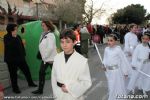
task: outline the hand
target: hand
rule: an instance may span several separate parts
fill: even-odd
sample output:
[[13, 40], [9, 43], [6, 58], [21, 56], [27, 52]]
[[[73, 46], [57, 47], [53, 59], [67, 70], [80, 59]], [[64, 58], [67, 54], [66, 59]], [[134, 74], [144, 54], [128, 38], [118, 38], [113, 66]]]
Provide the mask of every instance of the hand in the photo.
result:
[[61, 88], [63, 92], [68, 93], [68, 90], [67, 90], [65, 85], [64, 84]]

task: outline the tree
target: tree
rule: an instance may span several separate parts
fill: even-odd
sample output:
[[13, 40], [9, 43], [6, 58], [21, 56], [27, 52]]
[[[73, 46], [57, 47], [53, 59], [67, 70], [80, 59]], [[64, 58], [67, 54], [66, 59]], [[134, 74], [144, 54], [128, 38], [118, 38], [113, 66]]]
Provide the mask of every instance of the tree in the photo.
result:
[[19, 9], [18, 11], [16, 5], [14, 5], [13, 9], [8, 1], [5, 2], [7, 2], [7, 6], [8, 6], [7, 10], [3, 7], [0, 5], [0, 12], [2, 15], [3, 20], [2, 18], [3, 22], [4, 20], [3, 24], [5, 24], [9, 22], [16, 22], [17, 20], [17, 18], [18, 20], [21, 15], [22, 17], [22, 11], [20, 14]]
[[70, 22], [74, 23], [78, 21], [78, 20], [80, 21], [82, 20], [81, 17], [84, 11], [84, 6], [83, 6], [85, 2], [85, 0], [57, 0], [56, 3], [55, 15], [59, 18], [57, 19], [60, 19], [70, 23]]
[[56, 0], [56, 8], [54, 12], [54, 15], [58, 18], [60, 27], [60, 31], [61, 29], [62, 21], [64, 21], [68, 23], [77, 23], [82, 21], [82, 15], [84, 12], [84, 8], [85, 0]]
[[121, 9], [117, 10], [117, 12], [113, 14], [112, 19], [113, 23], [118, 24], [118, 23], [121, 24], [128, 24], [132, 23], [141, 24], [146, 21], [145, 18], [146, 20], [145, 16], [146, 18], [146, 9], [143, 8], [145, 7], [139, 4], [134, 4], [136, 5], [132, 4], [128, 6], [123, 8], [124, 9]]
[[[37, 13], [38, 13], [38, 16], [39, 18], [44, 19], [42, 18], [47, 19], [58, 20], [59, 22], [59, 28], [61, 31], [62, 27], [62, 21], [68, 23], [77, 23], [79, 20], [81, 23], [82, 19], [82, 15], [84, 11], [84, 6], [85, 0], [56, 0], [54, 1], [54, 5], [50, 4], [46, 4], [40, 0], [42, 2], [37, 5], [39, 7], [35, 7], [33, 13], [34, 11], [34, 15], [37, 15]], [[39, 11], [37, 12], [37, 9]]]
[[150, 20], [150, 14], [146, 14], [148, 15], [145, 17], [145, 20]]
[[87, 23], [91, 23], [93, 18], [96, 17], [100, 17], [104, 12], [105, 14], [106, 9], [105, 11], [104, 6], [106, 2], [106, 1], [102, 3], [100, 7], [98, 8], [94, 8], [95, 3], [98, 3], [93, 1], [95, 0], [90, 0], [90, 3], [87, 3], [85, 6], [85, 12], [83, 16], [84, 17], [84, 21]]
[[55, 16], [53, 15], [55, 7], [55, 5], [46, 4], [40, 3], [42, 4], [36, 4], [36, 7], [33, 8], [33, 16], [36, 16], [40, 19], [55, 19]]

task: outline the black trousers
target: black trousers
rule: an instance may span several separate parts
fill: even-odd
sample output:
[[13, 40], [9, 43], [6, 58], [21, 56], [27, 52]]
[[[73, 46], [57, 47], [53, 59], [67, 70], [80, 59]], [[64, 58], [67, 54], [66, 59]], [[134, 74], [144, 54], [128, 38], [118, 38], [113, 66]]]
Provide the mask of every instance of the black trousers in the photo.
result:
[[49, 65], [50, 66], [52, 70], [52, 65], [54, 64], [50, 64], [48, 63], [44, 64], [43, 60], [41, 63], [39, 74], [39, 88], [38, 89], [43, 92], [44, 85], [45, 83], [45, 79], [46, 71]]
[[18, 77], [17, 74], [18, 68], [22, 71], [25, 76], [26, 79], [28, 83], [28, 85], [33, 84], [33, 81], [31, 77], [31, 72], [30, 74], [29, 68], [25, 60], [23, 61], [21, 61], [16, 63], [12, 63], [8, 62], [10, 63], [7, 62], [8, 68], [10, 75], [11, 82], [12, 88], [13, 90], [18, 89], [19, 89], [18, 84], [18, 80], [17, 82]]

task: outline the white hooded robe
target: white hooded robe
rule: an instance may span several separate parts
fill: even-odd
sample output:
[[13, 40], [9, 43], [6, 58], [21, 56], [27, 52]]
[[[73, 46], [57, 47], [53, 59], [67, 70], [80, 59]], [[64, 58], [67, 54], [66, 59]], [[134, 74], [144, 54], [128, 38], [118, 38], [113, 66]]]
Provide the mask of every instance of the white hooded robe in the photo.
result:
[[[84, 100], [84, 96], [83, 95], [91, 86], [92, 85], [90, 73], [88, 64], [88, 60], [81, 55], [75, 51], [74, 52], [70, 57], [66, 63], [65, 61], [64, 52], [59, 53], [54, 59], [53, 67], [52, 72], [52, 84], [53, 94], [55, 98], [55, 100]], [[68, 91], [68, 93], [64, 93], [61, 89], [61, 88], [57, 86], [57, 82], [64, 83]]]

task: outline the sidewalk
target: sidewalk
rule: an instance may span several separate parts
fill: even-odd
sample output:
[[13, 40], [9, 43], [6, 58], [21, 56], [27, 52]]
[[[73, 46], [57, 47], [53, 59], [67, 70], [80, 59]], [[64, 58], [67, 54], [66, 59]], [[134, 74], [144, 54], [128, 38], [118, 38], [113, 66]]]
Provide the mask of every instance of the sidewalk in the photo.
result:
[[[53, 100], [52, 93], [51, 81], [50, 80], [46, 80], [45, 83], [44, 91], [42, 95], [35, 95], [31, 93], [33, 91], [37, 89], [37, 87], [34, 88], [28, 87], [27, 82], [26, 80], [20, 80], [19, 78], [18, 83], [19, 87], [21, 91], [21, 94], [16, 94], [12, 92], [12, 88], [10, 87], [6, 89], [5, 89], [4, 93], [5, 95], [4, 100]], [[35, 82], [38, 86], [38, 81], [36, 81]]]

